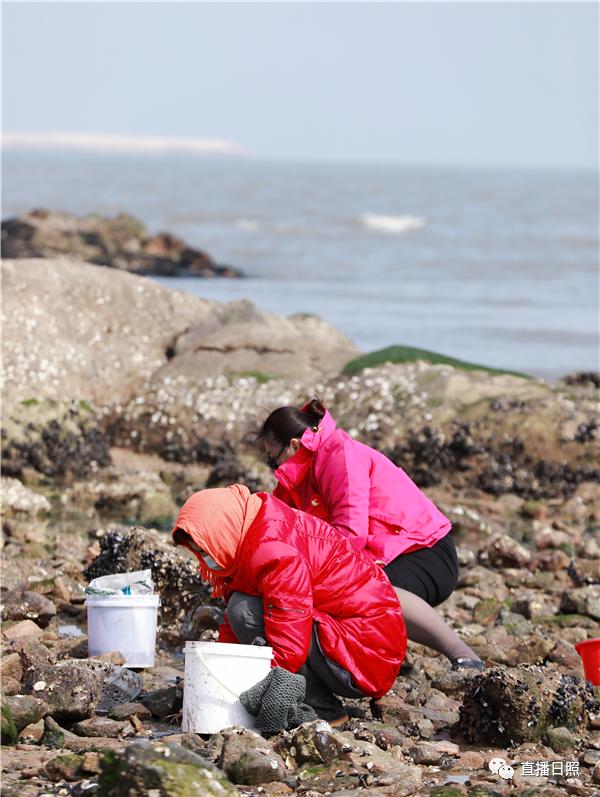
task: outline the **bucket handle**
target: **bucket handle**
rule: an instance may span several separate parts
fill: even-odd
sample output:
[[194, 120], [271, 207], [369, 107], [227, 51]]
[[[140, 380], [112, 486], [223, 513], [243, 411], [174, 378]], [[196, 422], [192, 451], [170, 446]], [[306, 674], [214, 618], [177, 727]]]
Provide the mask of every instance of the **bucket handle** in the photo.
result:
[[198, 650], [196, 654], [200, 661], [203, 665], [211, 677], [217, 682], [219, 686], [231, 695], [237, 700], [239, 700], [239, 694], [230, 689], [213, 671], [208, 664], [202, 655], [202, 653]]

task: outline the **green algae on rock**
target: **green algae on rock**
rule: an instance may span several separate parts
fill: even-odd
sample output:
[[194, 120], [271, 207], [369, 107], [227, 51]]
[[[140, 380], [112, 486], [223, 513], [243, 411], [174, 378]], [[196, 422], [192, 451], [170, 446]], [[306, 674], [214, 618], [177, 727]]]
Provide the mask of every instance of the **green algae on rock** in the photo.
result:
[[41, 699], [32, 695], [18, 694], [11, 696], [5, 696], [2, 702], [3, 706], [7, 709], [14, 724], [18, 732], [29, 725], [34, 724], [49, 713], [50, 707]]
[[178, 745], [157, 743], [148, 745], [133, 744], [122, 753], [108, 752], [102, 758], [102, 768], [99, 781], [98, 797], [145, 797], [154, 790], [163, 797], [237, 797], [238, 792], [223, 773], [198, 755]]
[[18, 743], [18, 732], [11, 713], [9, 706], [3, 703], [0, 709], [1, 722], [0, 731], [0, 743], [3, 745], [13, 745]]
[[44, 770], [50, 781], [59, 781], [63, 780], [72, 781], [77, 781], [82, 777], [83, 761], [82, 756], [72, 753], [63, 753], [49, 760], [45, 765]]
[[395, 364], [410, 363], [418, 360], [428, 363], [449, 365], [458, 369], [470, 371], [483, 371], [493, 374], [508, 374], [525, 378], [532, 378], [528, 375], [518, 372], [494, 368], [487, 366], [471, 363], [435, 352], [423, 349], [399, 345], [391, 346], [365, 354], [352, 360], [345, 365], [343, 371], [345, 375], [353, 376], [366, 368], [371, 368], [388, 363]]

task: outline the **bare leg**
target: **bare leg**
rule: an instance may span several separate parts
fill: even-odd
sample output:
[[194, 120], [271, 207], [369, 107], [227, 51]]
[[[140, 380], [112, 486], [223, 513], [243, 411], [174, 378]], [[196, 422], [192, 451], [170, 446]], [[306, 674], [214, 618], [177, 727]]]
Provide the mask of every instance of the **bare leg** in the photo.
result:
[[413, 641], [431, 648], [445, 655], [451, 660], [464, 657], [469, 659], [480, 660], [479, 656], [473, 651], [428, 603], [416, 595], [406, 590], [395, 587], [395, 591], [399, 598], [409, 639]]

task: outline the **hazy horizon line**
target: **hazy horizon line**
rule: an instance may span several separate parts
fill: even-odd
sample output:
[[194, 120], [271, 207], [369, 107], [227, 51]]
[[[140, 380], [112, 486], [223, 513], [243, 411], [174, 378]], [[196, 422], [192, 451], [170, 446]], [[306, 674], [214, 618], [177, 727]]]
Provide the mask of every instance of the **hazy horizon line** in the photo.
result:
[[36, 133], [18, 132], [4, 132], [2, 136], [3, 147], [9, 149], [76, 149], [84, 151], [158, 153], [173, 152], [228, 155], [239, 155], [244, 154], [242, 147], [235, 142], [225, 139], [107, 133], [51, 132]]
[[46, 132], [40, 133], [2, 132], [2, 150], [47, 152], [82, 153], [152, 156], [161, 155], [189, 155], [238, 158], [255, 161], [316, 164], [391, 165], [419, 168], [450, 168], [515, 169], [538, 171], [573, 171], [600, 174], [598, 164], [516, 162], [480, 160], [467, 162], [442, 160], [406, 159], [399, 157], [368, 155], [345, 157], [305, 155], [267, 155], [253, 153], [236, 142], [227, 139], [127, 134]]

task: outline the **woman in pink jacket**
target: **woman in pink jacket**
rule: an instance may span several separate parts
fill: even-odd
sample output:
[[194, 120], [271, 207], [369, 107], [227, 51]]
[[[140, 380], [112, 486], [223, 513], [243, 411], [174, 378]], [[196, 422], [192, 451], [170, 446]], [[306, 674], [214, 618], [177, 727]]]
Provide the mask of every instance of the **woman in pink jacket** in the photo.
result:
[[325, 520], [344, 534], [356, 551], [365, 551], [384, 571], [396, 589], [401, 604], [409, 639], [437, 650], [451, 659], [453, 669], [468, 667], [484, 669], [483, 661], [466, 645], [433, 608], [447, 599], [454, 589], [458, 578], [458, 562], [449, 521], [406, 474], [381, 453], [355, 440], [337, 426], [320, 402], [313, 400], [300, 409], [288, 406], [278, 408], [268, 416], [258, 435], [259, 443], [278, 482], [273, 494], [291, 506]]

